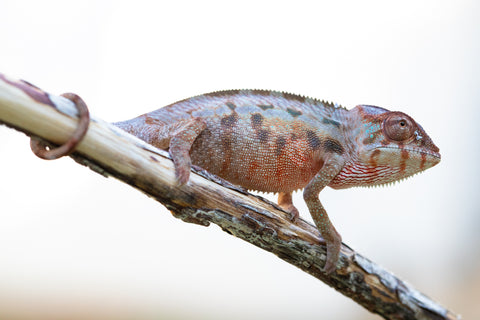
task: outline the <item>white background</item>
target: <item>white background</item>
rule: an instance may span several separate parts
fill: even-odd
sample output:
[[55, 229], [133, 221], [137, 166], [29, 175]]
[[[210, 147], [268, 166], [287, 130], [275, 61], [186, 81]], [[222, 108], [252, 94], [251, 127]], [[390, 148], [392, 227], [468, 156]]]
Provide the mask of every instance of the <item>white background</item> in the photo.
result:
[[[433, 169], [389, 188], [325, 190], [319, 195], [346, 243], [468, 319], [479, 318], [478, 298], [480, 294], [479, 213], [479, 161], [480, 5], [475, 1], [163, 1], [0, 1], [0, 72], [21, 78], [55, 94], [72, 91], [83, 97], [94, 115], [108, 121], [125, 120], [187, 97], [219, 89], [254, 88], [282, 90], [333, 101], [352, 109], [357, 104], [372, 104], [408, 113], [422, 125], [441, 150], [442, 162]], [[103, 178], [69, 159], [46, 162], [30, 153], [27, 137], [1, 125], [0, 130], [0, 318], [16, 317], [49, 318], [49, 313], [87, 318], [184, 319], [377, 319], [349, 299], [278, 258], [229, 235], [214, 226], [206, 228], [177, 221], [163, 206], [116, 180]], [[304, 218], [311, 219], [299, 192], [294, 199]]]

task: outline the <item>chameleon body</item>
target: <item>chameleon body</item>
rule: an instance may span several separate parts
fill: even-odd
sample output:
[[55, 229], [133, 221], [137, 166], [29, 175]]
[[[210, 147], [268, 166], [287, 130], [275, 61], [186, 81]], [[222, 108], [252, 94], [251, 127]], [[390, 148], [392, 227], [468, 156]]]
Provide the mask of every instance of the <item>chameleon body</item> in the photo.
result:
[[350, 110], [322, 101], [292, 94], [262, 90], [232, 90], [209, 93], [183, 100], [127, 121], [115, 123], [120, 128], [161, 149], [168, 150], [174, 162], [176, 177], [180, 185], [188, 182], [191, 164], [195, 164], [231, 182], [252, 190], [278, 193], [278, 204], [287, 211], [294, 222], [299, 214], [292, 202], [292, 192], [304, 188], [303, 195], [313, 219], [327, 245], [326, 273], [335, 271], [341, 245], [341, 237], [334, 227], [319, 199], [319, 192], [327, 186], [337, 189], [361, 186], [381, 185], [401, 180], [435, 165], [440, 161], [439, 150], [419, 124], [406, 114], [368, 105], [360, 105]]

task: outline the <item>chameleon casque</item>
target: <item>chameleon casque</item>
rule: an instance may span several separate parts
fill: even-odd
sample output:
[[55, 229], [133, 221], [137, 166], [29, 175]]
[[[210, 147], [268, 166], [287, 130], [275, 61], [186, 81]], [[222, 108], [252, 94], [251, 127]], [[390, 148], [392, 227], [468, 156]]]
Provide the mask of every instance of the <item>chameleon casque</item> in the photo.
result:
[[404, 113], [368, 105], [360, 105], [350, 110], [330, 103], [297, 95], [267, 90], [231, 90], [210, 93], [183, 100], [127, 121], [115, 123], [118, 127], [159, 148], [168, 150], [174, 162], [176, 177], [180, 185], [188, 182], [192, 163], [224, 179], [251, 190], [278, 193], [278, 204], [289, 213], [293, 222], [300, 215], [292, 202], [292, 191], [304, 189], [303, 196], [311, 215], [327, 246], [327, 256], [324, 271], [328, 273], [335, 271], [341, 245], [341, 237], [333, 225], [319, 199], [319, 193], [327, 186], [337, 189], [381, 185], [404, 179], [433, 166], [440, 162], [439, 150], [420, 125]]

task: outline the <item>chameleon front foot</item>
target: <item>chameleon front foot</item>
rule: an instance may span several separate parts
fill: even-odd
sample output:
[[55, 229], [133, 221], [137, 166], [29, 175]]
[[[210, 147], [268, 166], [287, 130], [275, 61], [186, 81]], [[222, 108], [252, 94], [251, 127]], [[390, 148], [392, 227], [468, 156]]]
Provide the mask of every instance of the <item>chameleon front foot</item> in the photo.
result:
[[337, 263], [339, 259], [340, 250], [341, 246], [341, 239], [336, 239], [332, 242], [327, 242], [326, 246], [327, 248], [326, 262], [324, 268], [321, 270], [327, 274], [331, 274], [335, 272]]
[[285, 209], [289, 212], [289, 217], [288, 215], [289, 220], [293, 222], [294, 223], [298, 220], [299, 216], [299, 212], [297, 208], [292, 205], [291, 207]]
[[294, 223], [298, 220], [299, 216], [299, 212], [297, 208], [293, 205], [292, 198], [292, 193], [290, 192], [291, 193], [280, 192], [278, 196], [278, 203], [280, 207], [289, 213], [289, 217], [288, 215], [289, 220], [293, 222]]
[[280, 205], [282, 209], [283, 209], [288, 212], [288, 219], [295, 224], [299, 217], [299, 212], [297, 208], [292, 204], [292, 205], [286, 206]]

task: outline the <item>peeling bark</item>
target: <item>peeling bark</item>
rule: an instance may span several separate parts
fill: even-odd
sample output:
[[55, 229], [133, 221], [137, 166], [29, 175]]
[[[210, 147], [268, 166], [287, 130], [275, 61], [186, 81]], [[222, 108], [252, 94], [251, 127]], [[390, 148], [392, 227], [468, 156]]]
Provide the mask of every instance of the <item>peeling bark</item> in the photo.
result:
[[[159, 150], [99, 119], [92, 118], [88, 132], [71, 158], [104, 176], [112, 176], [138, 189], [163, 204], [180, 220], [205, 226], [215, 224], [228, 233], [275, 254], [281, 259], [299, 268], [327, 284], [372, 312], [376, 313], [387, 319], [460, 319], [457, 315], [443, 307], [386, 270], [343, 244], [336, 272], [327, 276], [321, 270], [325, 262], [326, 251], [317, 228], [300, 218], [294, 225], [288, 218], [288, 214], [275, 204], [229, 183], [198, 168], [194, 168], [189, 183], [183, 186], [178, 186], [175, 179], [173, 165], [166, 152]], [[54, 144], [62, 144], [74, 130], [77, 122], [77, 114], [72, 102], [64, 98], [49, 94], [27, 82], [9, 78], [0, 74], [0, 121], [10, 127]]]

